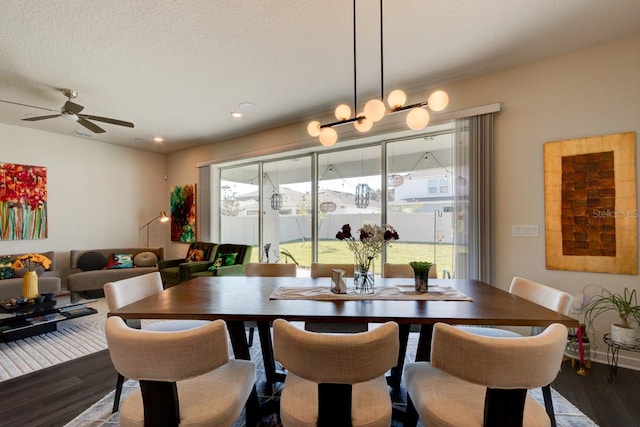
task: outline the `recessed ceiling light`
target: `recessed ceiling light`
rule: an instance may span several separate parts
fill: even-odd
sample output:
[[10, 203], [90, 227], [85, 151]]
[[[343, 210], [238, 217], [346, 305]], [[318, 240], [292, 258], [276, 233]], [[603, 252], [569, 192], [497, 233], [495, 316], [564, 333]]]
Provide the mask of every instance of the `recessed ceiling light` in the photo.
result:
[[250, 102], [241, 102], [238, 107], [241, 111], [245, 111], [245, 112], [253, 110], [258, 106], [254, 103]]
[[241, 112], [233, 111], [230, 113], [232, 117], [236, 118], [240, 118], [244, 115]]
[[157, 143], [163, 142], [164, 140], [164, 138], [157, 136], [155, 137], [153, 137], [152, 140]]

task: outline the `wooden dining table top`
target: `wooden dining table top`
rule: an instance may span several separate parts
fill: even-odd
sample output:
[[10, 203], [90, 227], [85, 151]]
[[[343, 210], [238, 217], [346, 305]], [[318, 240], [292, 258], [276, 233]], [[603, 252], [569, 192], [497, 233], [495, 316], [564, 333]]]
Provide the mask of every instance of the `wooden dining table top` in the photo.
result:
[[[222, 319], [226, 321], [271, 321], [277, 318], [298, 321], [360, 323], [364, 322], [379, 323], [391, 320], [401, 324], [432, 324], [436, 323], [515, 326], [546, 326], [553, 323], [560, 323], [570, 327], [578, 327], [578, 320], [558, 313], [477, 280], [445, 279], [430, 279], [429, 283], [452, 287], [470, 297], [473, 301], [373, 300], [344, 300], [334, 301], [270, 299], [272, 292], [280, 286], [316, 286], [331, 287], [330, 278], [288, 277], [265, 277], [213, 276], [195, 278], [108, 313], [130, 319]], [[376, 278], [375, 286], [411, 285], [414, 279]]]

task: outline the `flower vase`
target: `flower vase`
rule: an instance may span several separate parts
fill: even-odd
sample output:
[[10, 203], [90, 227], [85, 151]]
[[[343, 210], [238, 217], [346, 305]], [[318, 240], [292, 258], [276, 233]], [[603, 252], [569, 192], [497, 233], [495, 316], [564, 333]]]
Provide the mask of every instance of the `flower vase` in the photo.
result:
[[38, 288], [38, 277], [36, 271], [27, 271], [23, 278], [23, 282], [22, 295], [28, 299], [32, 299], [36, 297], [39, 293]]
[[373, 258], [368, 258], [363, 262], [359, 262], [356, 260], [354, 267], [354, 284], [356, 293], [365, 294], [373, 294], [375, 281], [374, 272], [374, 267]]
[[414, 271], [415, 289], [416, 292], [428, 292], [428, 285], [429, 271], [432, 266], [430, 262], [413, 261], [409, 263]]

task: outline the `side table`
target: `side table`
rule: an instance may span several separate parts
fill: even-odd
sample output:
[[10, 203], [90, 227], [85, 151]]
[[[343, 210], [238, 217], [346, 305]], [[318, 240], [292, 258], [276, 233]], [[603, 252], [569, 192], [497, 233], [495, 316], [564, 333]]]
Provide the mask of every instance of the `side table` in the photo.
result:
[[611, 339], [610, 334], [605, 334], [603, 340], [608, 345], [607, 354], [607, 362], [609, 370], [608, 383], [612, 383], [617, 371], [618, 360], [619, 350], [621, 349], [636, 352], [640, 352], [640, 342], [636, 341], [634, 345], [623, 344], [615, 342]]

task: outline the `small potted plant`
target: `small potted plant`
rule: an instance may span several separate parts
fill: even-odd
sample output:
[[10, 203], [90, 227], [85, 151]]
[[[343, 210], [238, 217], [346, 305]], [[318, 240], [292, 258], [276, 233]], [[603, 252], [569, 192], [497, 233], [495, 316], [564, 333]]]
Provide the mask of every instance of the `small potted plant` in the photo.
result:
[[428, 282], [429, 272], [432, 266], [432, 262], [422, 261], [413, 261], [409, 263], [412, 268], [414, 272], [415, 284], [415, 290], [419, 292], [428, 292]]
[[[611, 338], [614, 342], [622, 344], [632, 345], [636, 343], [637, 329], [640, 324], [640, 306], [638, 306], [636, 290], [631, 290], [624, 288], [623, 293], [615, 293], [601, 287], [600, 293], [591, 297], [583, 309], [585, 324], [589, 330], [593, 330], [593, 323], [599, 316], [610, 311], [618, 313], [620, 321], [611, 325]], [[631, 320], [633, 325], [628, 322]]]

